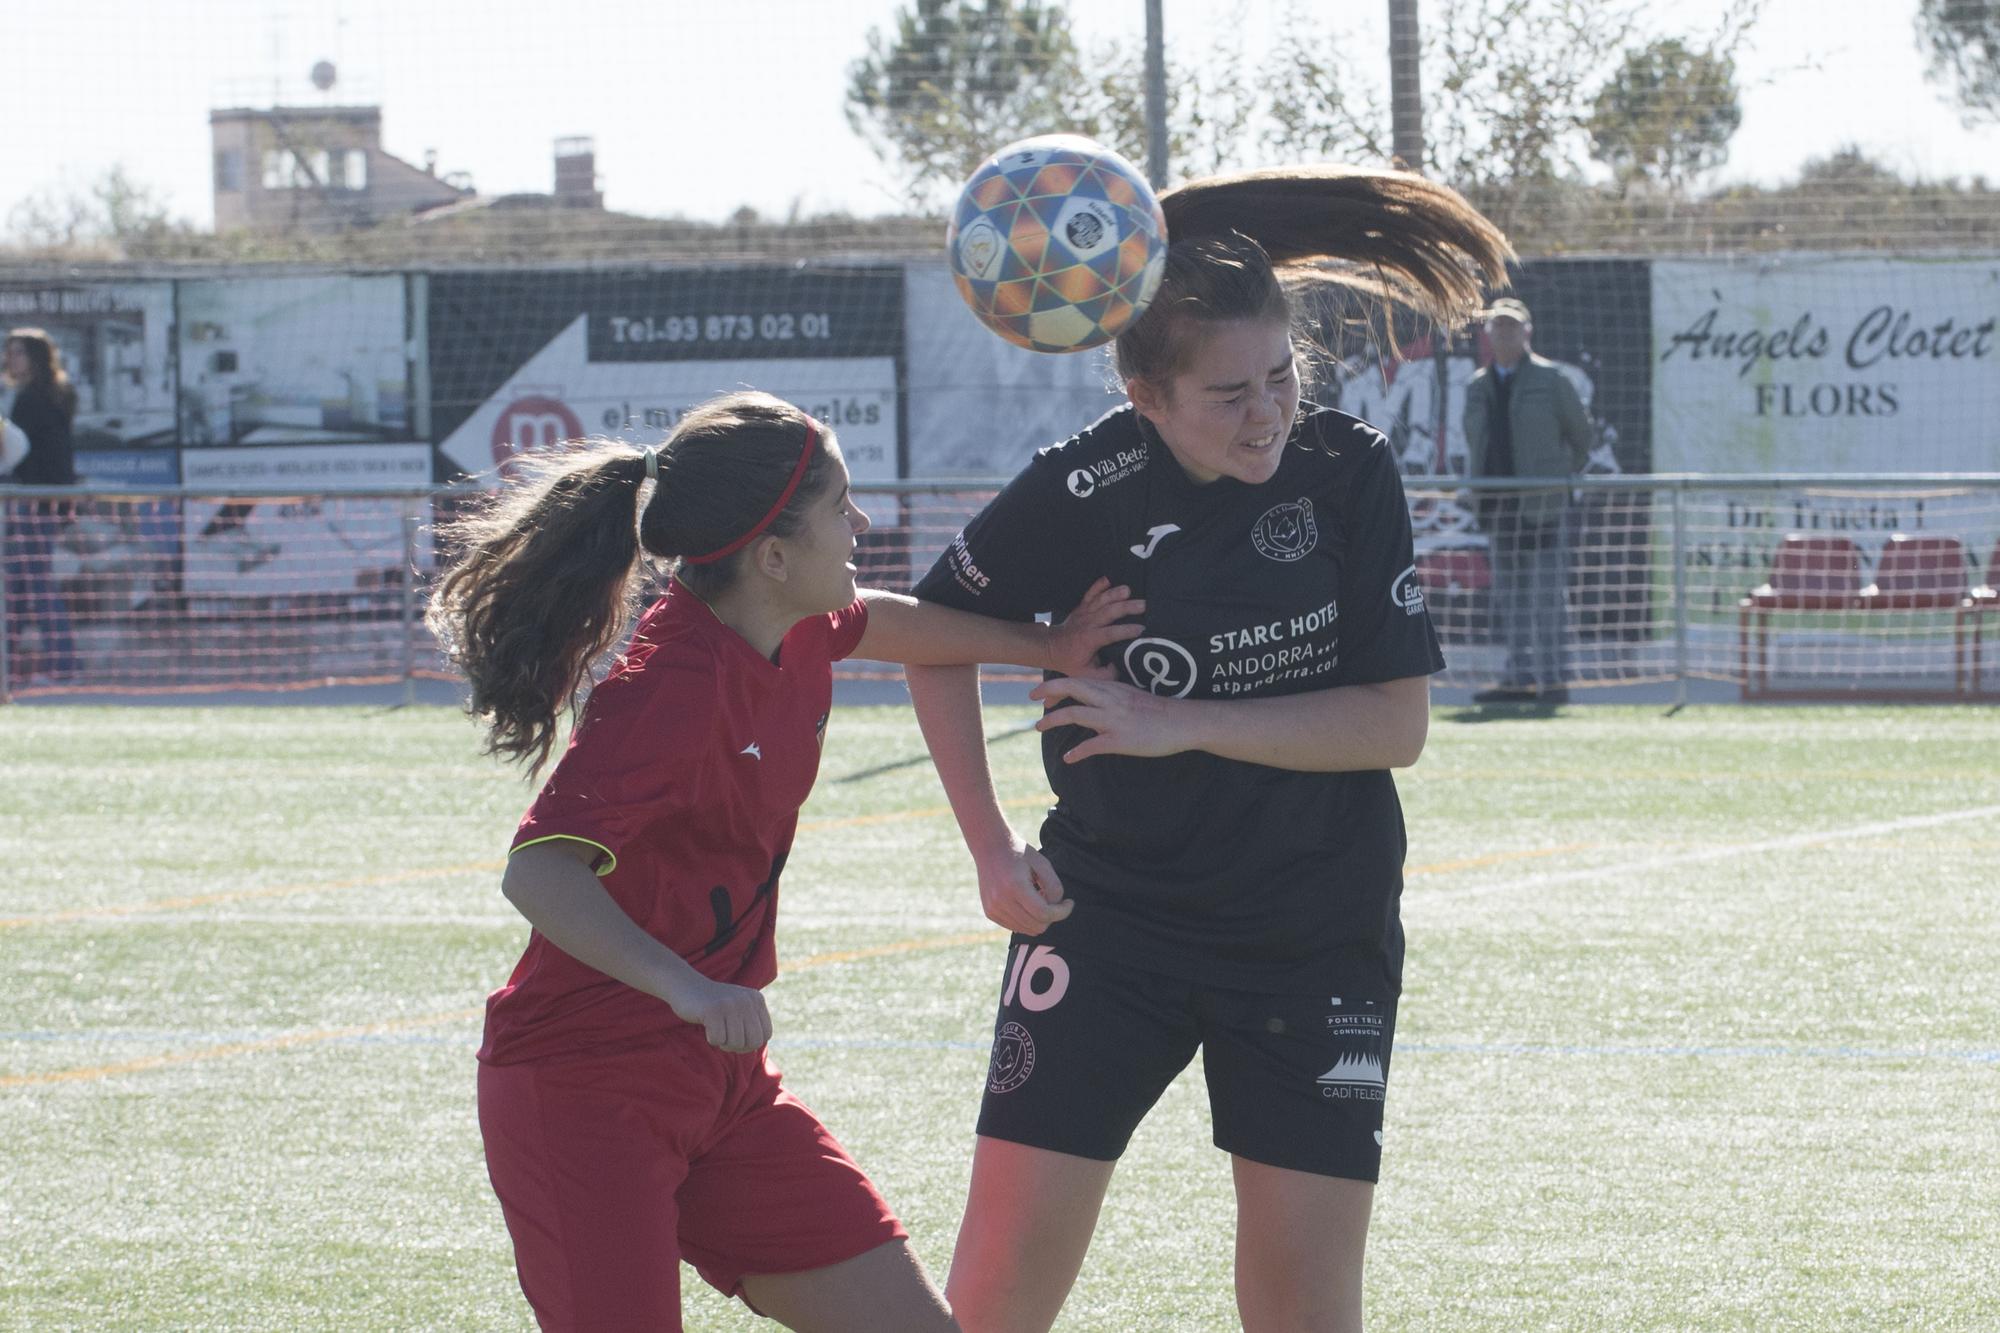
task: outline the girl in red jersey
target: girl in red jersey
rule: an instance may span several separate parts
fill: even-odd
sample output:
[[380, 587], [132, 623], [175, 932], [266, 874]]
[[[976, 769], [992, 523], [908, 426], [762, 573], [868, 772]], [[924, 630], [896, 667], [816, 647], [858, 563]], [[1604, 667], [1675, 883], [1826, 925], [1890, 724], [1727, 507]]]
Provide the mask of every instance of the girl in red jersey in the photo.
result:
[[435, 591], [428, 619], [471, 682], [471, 709], [489, 725], [489, 750], [540, 764], [550, 754], [562, 711], [629, 617], [641, 552], [676, 563], [666, 594], [645, 611], [615, 669], [591, 691], [568, 748], [518, 828], [502, 889], [535, 929], [509, 981], [488, 1000], [478, 1105], [490, 1176], [512, 1235], [521, 1285], [544, 1328], [680, 1328], [678, 1260], [685, 1257], [710, 1284], [793, 1328], [933, 1330], [957, 1327], [883, 1198], [814, 1115], [784, 1089], [763, 1048], [772, 1028], [761, 988], [776, 974], [773, 923], [779, 879], [820, 755], [831, 698], [831, 662], [853, 655], [909, 663], [1003, 662], [1091, 674], [1096, 650], [1139, 631], [1112, 623], [1140, 609], [1123, 588], [1103, 587], [1061, 627], [1012, 624], [855, 587], [854, 544], [869, 522], [851, 502], [845, 466], [830, 431], [796, 408], [765, 394], [736, 394], [695, 409], [657, 452], [602, 441], [529, 465], [532, 476], [453, 529], [464, 548]]

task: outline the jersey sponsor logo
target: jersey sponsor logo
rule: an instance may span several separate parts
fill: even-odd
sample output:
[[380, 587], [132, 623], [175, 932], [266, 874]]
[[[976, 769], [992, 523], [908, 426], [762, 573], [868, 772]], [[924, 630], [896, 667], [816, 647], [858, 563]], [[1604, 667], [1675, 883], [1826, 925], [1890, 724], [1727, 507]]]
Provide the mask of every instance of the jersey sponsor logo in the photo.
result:
[[762, 757], [761, 750], [757, 742], [753, 741], [738, 752], [741, 755], [748, 755], [760, 761]]
[[1185, 648], [1170, 639], [1149, 637], [1130, 640], [1124, 652], [1124, 669], [1133, 683], [1153, 694], [1179, 698], [1185, 698], [1194, 688], [1197, 669], [1193, 655]]
[[1035, 1045], [1027, 1028], [1016, 1022], [1010, 1021], [1001, 1025], [996, 1034], [989, 1067], [989, 1091], [995, 1094], [1011, 1092], [1024, 1084], [1032, 1074], [1036, 1060]]
[[1019, 1002], [1021, 1007], [1032, 1012], [1046, 1011], [1058, 1004], [1066, 993], [1070, 980], [1070, 966], [1050, 946], [1022, 944], [1017, 947], [1002, 1001], [1003, 1007]]
[[974, 595], [982, 594], [990, 585], [990, 577], [980, 570], [972, 558], [964, 533], [960, 532], [954, 539], [947, 551], [947, 561], [955, 582], [964, 590]]
[[1143, 560], [1149, 558], [1164, 537], [1181, 530], [1178, 524], [1168, 523], [1154, 526], [1148, 530], [1146, 542], [1129, 548], [1135, 556]]
[[1392, 604], [1401, 607], [1407, 615], [1414, 616], [1425, 613], [1426, 607], [1422, 586], [1417, 577], [1416, 565], [1412, 564], [1399, 574], [1393, 582], [1390, 595]]
[[1323, 1100], [1383, 1101], [1386, 1088], [1386, 1071], [1383, 1052], [1386, 1029], [1385, 1018], [1375, 1001], [1362, 1001], [1358, 1007], [1344, 1006], [1340, 997], [1332, 997], [1334, 1012], [1326, 1016], [1325, 1026], [1333, 1048], [1339, 1053], [1331, 1066], [1315, 1080]]
[[1251, 536], [1254, 547], [1263, 556], [1281, 562], [1289, 563], [1301, 559], [1316, 547], [1318, 533], [1311, 500], [1302, 497], [1297, 501], [1280, 504], [1265, 512], [1253, 525]]
[[1119, 450], [1113, 456], [1076, 468], [1069, 473], [1066, 479], [1067, 489], [1077, 498], [1086, 499], [1102, 488], [1115, 484], [1136, 472], [1145, 464], [1147, 456], [1142, 446], [1137, 449]]

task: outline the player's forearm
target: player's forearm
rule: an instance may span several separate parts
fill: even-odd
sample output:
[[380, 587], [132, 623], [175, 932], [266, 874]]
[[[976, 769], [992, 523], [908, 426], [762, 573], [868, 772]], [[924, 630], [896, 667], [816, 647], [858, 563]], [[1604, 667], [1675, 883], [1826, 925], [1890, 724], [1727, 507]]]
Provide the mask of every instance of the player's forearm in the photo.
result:
[[1036, 622], [1015, 622], [961, 611], [883, 590], [867, 589], [860, 594], [868, 609], [868, 623], [854, 656], [915, 666], [943, 666], [971, 663], [993, 663], [1035, 668], [1052, 667], [1050, 626]]
[[976, 855], [1011, 842], [1012, 832], [994, 788], [986, 752], [977, 668], [960, 666], [909, 666], [905, 673], [913, 704], [928, 750], [968, 848]]
[[1184, 736], [1191, 748], [1242, 761], [1297, 771], [1318, 772], [1362, 771], [1406, 767], [1416, 762], [1426, 741], [1429, 715], [1429, 679], [1414, 677], [1373, 684], [1348, 686], [1283, 697], [1245, 700], [1185, 700]]
[[502, 892], [538, 932], [570, 956], [602, 973], [672, 1005], [699, 976], [693, 966], [644, 931], [619, 907], [587, 864], [571, 854], [570, 844], [558, 842], [525, 847], [510, 856], [502, 881]]

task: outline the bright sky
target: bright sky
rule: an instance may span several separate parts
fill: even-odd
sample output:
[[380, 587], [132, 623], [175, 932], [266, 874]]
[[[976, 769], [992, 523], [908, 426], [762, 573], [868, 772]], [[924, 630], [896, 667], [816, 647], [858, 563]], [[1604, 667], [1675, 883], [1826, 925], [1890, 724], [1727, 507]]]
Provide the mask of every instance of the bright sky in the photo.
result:
[[[894, 180], [849, 130], [842, 112], [846, 66], [861, 53], [870, 27], [888, 27], [902, 0], [189, 0], [40, 0], [9, 6], [0, 103], [9, 138], [0, 190], [0, 224], [25, 195], [84, 188], [114, 164], [166, 195], [172, 212], [206, 226], [211, 220], [208, 110], [227, 105], [378, 103], [384, 110], [385, 148], [414, 163], [436, 148], [443, 171], [467, 170], [482, 193], [550, 189], [554, 138], [591, 134], [608, 206], [634, 213], [719, 218], [746, 202], [765, 214], [842, 209], [862, 216], [895, 210]], [[1769, 0], [1743, 71], [1745, 116], [1722, 179], [1784, 180], [1804, 161], [1850, 141], [1907, 174], [2000, 176], [2000, 129], [1966, 130], [1923, 74], [1914, 34], [1915, 0]], [[1243, 28], [1247, 56], [1257, 58], [1285, 12], [1322, 14], [1351, 34], [1355, 50], [1386, 66], [1385, 0], [1164, 0], [1169, 46], [1199, 55], [1224, 26]], [[1069, 8], [1085, 41], [1143, 33], [1144, 0], [1071, 0]], [[1657, 29], [1707, 31], [1726, 0], [1657, 0], [1649, 20]], [[330, 100], [311, 89], [306, 74], [318, 59], [333, 59], [342, 77]]]

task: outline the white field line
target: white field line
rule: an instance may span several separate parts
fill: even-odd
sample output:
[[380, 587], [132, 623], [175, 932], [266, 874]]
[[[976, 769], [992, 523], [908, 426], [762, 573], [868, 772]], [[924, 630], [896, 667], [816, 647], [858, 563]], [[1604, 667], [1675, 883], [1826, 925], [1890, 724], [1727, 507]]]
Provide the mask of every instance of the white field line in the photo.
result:
[[1909, 832], [1978, 819], [2000, 819], [2000, 804], [1802, 833], [1761, 840], [1639, 858], [1580, 869], [1547, 872], [1491, 882], [1428, 890], [1403, 899], [1405, 915], [1433, 906], [1475, 898], [1706, 863], [1771, 852], [1789, 851]]

